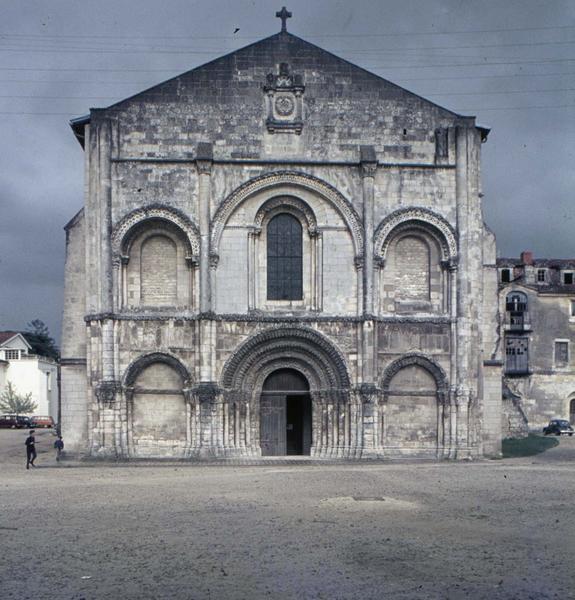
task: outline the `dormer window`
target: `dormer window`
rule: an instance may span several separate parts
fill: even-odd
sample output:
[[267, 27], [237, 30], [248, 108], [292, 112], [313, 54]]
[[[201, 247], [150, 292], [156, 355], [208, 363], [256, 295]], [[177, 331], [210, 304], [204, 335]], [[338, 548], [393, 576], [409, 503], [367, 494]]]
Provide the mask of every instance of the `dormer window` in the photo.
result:
[[539, 283], [543, 283], [546, 282], [546, 269], [538, 269], [537, 272], [537, 280]]
[[563, 283], [566, 285], [572, 285], [574, 281], [574, 273], [572, 272], [563, 272]]
[[511, 270], [508, 268], [503, 268], [505, 269], [501, 269], [500, 275], [500, 279], [502, 283], [509, 283], [511, 280]]

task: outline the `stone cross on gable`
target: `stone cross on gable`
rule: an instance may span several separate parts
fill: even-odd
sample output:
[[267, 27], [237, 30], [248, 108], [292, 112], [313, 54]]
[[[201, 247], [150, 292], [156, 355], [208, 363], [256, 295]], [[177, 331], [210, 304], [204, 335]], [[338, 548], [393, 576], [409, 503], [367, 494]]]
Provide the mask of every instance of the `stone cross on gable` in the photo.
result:
[[287, 28], [286, 25], [287, 19], [292, 17], [292, 13], [286, 10], [286, 7], [284, 6], [281, 11], [276, 12], [276, 17], [280, 18], [282, 21], [282, 25], [281, 32], [287, 32]]

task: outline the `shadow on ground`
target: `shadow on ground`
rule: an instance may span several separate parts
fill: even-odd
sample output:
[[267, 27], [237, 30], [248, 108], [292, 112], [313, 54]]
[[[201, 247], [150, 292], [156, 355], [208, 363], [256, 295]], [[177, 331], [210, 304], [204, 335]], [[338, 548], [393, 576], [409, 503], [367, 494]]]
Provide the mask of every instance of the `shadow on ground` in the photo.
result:
[[502, 454], [503, 458], [517, 458], [536, 455], [544, 452], [559, 445], [559, 439], [547, 437], [540, 434], [529, 434], [526, 438], [516, 439], [508, 438], [502, 441]]

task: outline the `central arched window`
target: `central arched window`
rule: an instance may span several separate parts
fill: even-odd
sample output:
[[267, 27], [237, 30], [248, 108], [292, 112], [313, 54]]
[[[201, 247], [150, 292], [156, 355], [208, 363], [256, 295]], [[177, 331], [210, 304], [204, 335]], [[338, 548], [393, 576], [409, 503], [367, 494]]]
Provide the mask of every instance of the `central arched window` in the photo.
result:
[[302, 227], [298, 219], [288, 213], [280, 213], [269, 221], [267, 229], [267, 300], [303, 300], [302, 273]]

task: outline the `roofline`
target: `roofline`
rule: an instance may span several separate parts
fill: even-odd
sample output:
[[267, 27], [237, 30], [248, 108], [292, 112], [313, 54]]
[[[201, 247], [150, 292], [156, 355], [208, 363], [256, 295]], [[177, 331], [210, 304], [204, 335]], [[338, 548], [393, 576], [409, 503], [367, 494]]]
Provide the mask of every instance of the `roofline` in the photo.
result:
[[74, 226], [77, 222], [84, 211], [84, 207], [82, 207], [66, 224], [63, 228], [66, 232]]
[[27, 345], [28, 349], [31, 349], [32, 347], [28, 342], [25, 337], [23, 333], [19, 332], [9, 332], [15, 334], [0, 344], [0, 347], [2, 347], [6, 344], [13, 340], [15, 338], [19, 336], [23, 339], [25, 344]]
[[69, 123], [73, 131], [75, 136], [83, 149], [85, 146], [85, 126], [90, 123], [91, 115], [83, 115], [83, 116], [71, 119]]
[[[270, 36], [255, 41], [242, 47], [229, 52], [181, 73], [173, 77], [155, 84], [152, 86], [116, 102], [104, 108], [94, 108], [90, 109], [91, 113], [96, 110], [101, 111], [113, 110], [120, 105], [152, 90], [158, 86], [168, 83], [185, 75], [192, 72], [206, 67], [211, 64], [231, 56], [236, 53], [246, 50], [253, 46], [280, 36], [290, 36], [305, 43], [330, 56], [366, 73], [371, 76], [381, 80], [426, 103], [434, 106], [458, 118], [468, 121], [472, 121], [476, 128], [480, 132], [482, 142], [486, 141], [490, 129], [475, 125], [475, 116], [462, 115], [444, 107], [428, 99], [402, 87], [395, 83], [327, 50], [292, 33], [281, 31]], [[70, 121], [73, 130], [80, 143], [84, 148], [84, 141], [83, 130], [84, 126], [90, 122], [91, 115], [87, 115]], [[79, 133], [79, 127], [81, 127], [81, 133]]]

